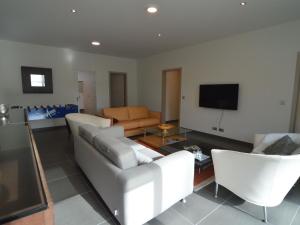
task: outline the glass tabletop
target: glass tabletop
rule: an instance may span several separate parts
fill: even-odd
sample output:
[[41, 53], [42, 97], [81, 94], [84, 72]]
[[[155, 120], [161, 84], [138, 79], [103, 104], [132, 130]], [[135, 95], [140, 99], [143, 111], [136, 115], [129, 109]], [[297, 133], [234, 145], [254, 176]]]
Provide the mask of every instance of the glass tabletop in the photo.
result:
[[178, 126], [173, 125], [173, 126], [168, 129], [162, 129], [158, 127], [160, 126], [148, 127], [144, 128], [144, 136], [151, 135], [159, 136], [160, 137], [164, 138], [173, 136], [178, 135], [180, 135], [186, 137], [186, 134], [192, 130]]
[[4, 126], [10, 124], [22, 124], [26, 123], [25, 117], [25, 113], [23, 108], [19, 108], [21, 109], [10, 109], [7, 115], [3, 116], [0, 116], [0, 126]]

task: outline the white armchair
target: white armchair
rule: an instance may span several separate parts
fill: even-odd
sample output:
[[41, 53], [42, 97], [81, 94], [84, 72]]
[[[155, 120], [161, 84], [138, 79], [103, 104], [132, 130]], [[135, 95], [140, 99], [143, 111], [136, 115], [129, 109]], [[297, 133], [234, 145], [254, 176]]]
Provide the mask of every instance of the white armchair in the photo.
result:
[[279, 205], [298, 179], [300, 175], [300, 155], [298, 154], [285, 156], [257, 154], [283, 136], [288, 135], [297, 143], [300, 144], [300, 134], [269, 134], [267, 135], [256, 135], [254, 146], [254, 151], [251, 153], [244, 153], [226, 150], [212, 150], [212, 157], [214, 166], [216, 186], [215, 193], [215, 197], [217, 197], [218, 189], [218, 185], [221, 185], [228, 189], [241, 198], [251, 203], [264, 207], [264, 221], [267, 222], [267, 207], [273, 207]]

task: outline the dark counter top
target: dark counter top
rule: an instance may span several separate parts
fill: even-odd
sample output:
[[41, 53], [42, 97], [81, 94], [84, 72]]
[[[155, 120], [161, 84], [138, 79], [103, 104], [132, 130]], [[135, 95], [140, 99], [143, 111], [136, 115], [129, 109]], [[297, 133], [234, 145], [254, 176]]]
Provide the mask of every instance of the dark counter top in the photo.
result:
[[29, 215], [47, 208], [47, 203], [40, 176], [37, 166], [36, 157], [34, 153], [30, 135], [29, 128], [22, 120], [20, 116], [17, 123], [9, 123], [5, 125], [0, 125], [0, 224], [7, 222]]

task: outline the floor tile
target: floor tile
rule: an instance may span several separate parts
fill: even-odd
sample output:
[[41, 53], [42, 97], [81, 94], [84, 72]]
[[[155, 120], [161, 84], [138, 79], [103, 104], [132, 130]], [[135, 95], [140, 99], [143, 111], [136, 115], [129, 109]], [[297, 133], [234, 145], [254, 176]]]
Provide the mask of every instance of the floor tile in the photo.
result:
[[[284, 201], [278, 206], [274, 207], [269, 207], [267, 208], [268, 214], [268, 219], [271, 224], [282, 225], [290, 224], [292, 219], [296, 212], [300, 204], [300, 194], [298, 190], [297, 191], [298, 186], [292, 189], [286, 197]], [[243, 211], [248, 214], [258, 218], [258, 219], [262, 219], [264, 216], [263, 212], [263, 208], [260, 206], [255, 205], [245, 201], [242, 199], [236, 196], [235, 196], [229, 200], [230, 204], [234, 207]]]
[[51, 182], [51, 181], [64, 178], [68, 176], [79, 174], [81, 174], [81, 170], [71, 161], [67, 160], [69, 161], [59, 162], [61, 163], [52, 164], [44, 166], [45, 173], [47, 181], [47, 182]]
[[213, 201], [210, 199], [194, 193], [192, 194], [186, 198], [187, 202], [186, 203], [178, 202], [173, 208], [182, 215], [187, 218], [190, 222], [194, 224], [201, 220], [203, 218], [209, 213], [220, 205], [221, 202]]
[[[201, 195], [206, 194], [204, 195], [214, 196], [215, 194], [215, 182], [213, 182], [198, 191], [196, 193]], [[219, 184], [218, 195], [217, 199], [225, 200], [233, 196], [232, 192], [231, 192], [222, 186], [220, 185]]]
[[69, 198], [63, 201], [58, 203], [54, 205], [55, 219], [55, 224], [58, 225], [97, 225], [106, 222], [105, 216], [98, 207], [97, 204], [91, 203], [93, 197], [88, 194], [84, 195], [77, 195], [71, 198]]
[[230, 205], [225, 204], [220, 207], [213, 212], [209, 215], [203, 220], [199, 223], [196, 225], [265, 225], [265, 223], [260, 220], [249, 215], [241, 211], [236, 209]]
[[53, 153], [44, 154], [46, 155], [41, 154], [41, 160], [44, 167], [50, 165], [55, 164], [69, 160], [69, 158], [66, 153], [62, 152], [51, 152]]
[[155, 218], [144, 224], [145, 225], [191, 225], [193, 224], [183, 217], [173, 209], [171, 209], [173, 208], [169, 209]]
[[48, 183], [49, 188], [52, 196], [52, 198], [55, 203], [74, 196], [82, 193], [90, 191], [91, 189], [89, 185], [83, 176], [79, 175], [74, 175], [76, 176], [72, 176], [68, 177]]
[[300, 223], [300, 205], [297, 211], [297, 213], [293, 219], [293, 220], [291, 225], [299, 225]]

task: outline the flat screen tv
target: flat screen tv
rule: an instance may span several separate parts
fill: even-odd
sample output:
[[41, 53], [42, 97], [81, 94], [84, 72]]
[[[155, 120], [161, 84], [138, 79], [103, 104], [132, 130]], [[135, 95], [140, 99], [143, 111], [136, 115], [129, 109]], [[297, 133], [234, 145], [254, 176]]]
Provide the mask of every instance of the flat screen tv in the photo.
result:
[[232, 110], [237, 110], [238, 106], [239, 84], [207, 84], [203, 85], [200, 85], [199, 96], [199, 106], [202, 107], [221, 109]]

